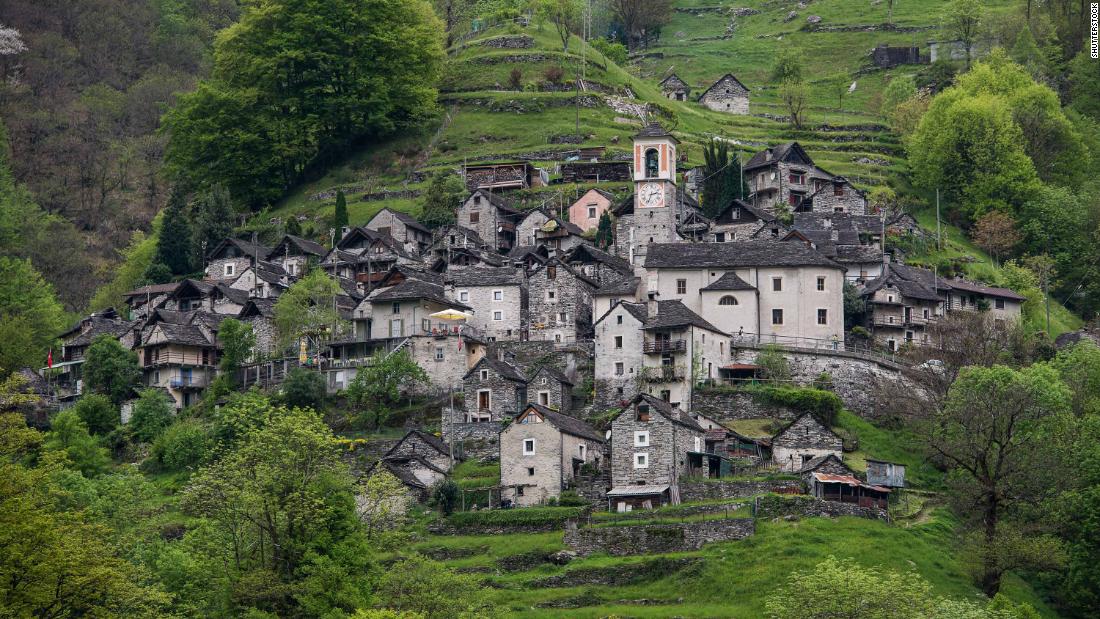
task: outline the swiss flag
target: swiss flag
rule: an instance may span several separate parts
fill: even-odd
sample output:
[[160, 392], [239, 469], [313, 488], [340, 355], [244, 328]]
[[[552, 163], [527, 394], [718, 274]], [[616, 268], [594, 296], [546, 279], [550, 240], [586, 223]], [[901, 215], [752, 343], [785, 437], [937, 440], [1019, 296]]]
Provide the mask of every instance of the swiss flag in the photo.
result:
[[47, 366], [48, 368], [52, 368], [52, 348], [50, 348], [48, 353], [47, 362]]

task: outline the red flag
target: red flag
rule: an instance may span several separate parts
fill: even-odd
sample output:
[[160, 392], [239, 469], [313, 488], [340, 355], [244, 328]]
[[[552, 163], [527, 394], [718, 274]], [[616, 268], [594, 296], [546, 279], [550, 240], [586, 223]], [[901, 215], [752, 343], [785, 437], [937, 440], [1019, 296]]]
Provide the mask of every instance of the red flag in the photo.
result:
[[48, 353], [47, 362], [47, 366], [48, 368], [52, 368], [52, 348], [50, 348]]

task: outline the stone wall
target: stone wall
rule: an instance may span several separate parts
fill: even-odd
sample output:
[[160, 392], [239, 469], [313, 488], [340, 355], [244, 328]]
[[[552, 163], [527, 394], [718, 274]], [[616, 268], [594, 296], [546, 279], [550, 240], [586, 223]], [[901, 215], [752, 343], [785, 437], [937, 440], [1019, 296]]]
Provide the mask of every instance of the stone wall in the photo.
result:
[[593, 357], [593, 343], [589, 339], [585, 341], [549, 344], [544, 341], [498, 341], [489, 344], [487, 356], [500, 359], [512, 364], [521, 370], [527, 376], [533, 376], [538, 367], [547, 366], [557, 369], [578, 384], [583, 381], [578, 369], [589, 363]]
[[801, 480], [751, 481], [717, 481], [707, 482], [682, 479], [680, 483], [681, 500], [685, 502], [719, 499], [746, 498], [763, 493], [785, 493], [794, 490], [801, 492], [803, 488]]
[[572, 489], [581, 497], [591, 502], [597, 507], [606, 507], [607, 503], [607, 492], [611, 487], [611, 475], [609, 467], [605, 466], [596, 474], [592, 475], [577, 475], [572, 481]]
[[534, 42], [532, 37], [528, 35], [505, 35], [491, 38], [481, 41], [480, 46], [505, 49], [522, 49], [531, 48]]
[[804, 517], [812, 516], [823, 517], [831, 517], [850, 516], [889, 521], [888, 513], [882, 509], [866, 507], [861, 507], [855, 504], [824, 500], [808, 496], [764, 496], [757, 498], [754, 504], [754, 514], [756, 518], [779, 518], [791, 516]]
[[719, 421], [768, 418], [788, 420], [795, 418], [800, 412], [785, 406], [768, 403], [746, 392], [711, 391], [704, 389], [695, 389], [692, 394], [691, 411]]
[[640, 555], [697, 550], [707, 543], [743, 539], [755, 533], [755, 521], [749, 517], [684, 523], [636, 526], [590, 527], [581, 528], [576, 521], [567, 521], [563, 542], [580, 555], [603, 552], [613, 556]]
[[[501, 428], [501, 423], [459, 423], [449, 424], [445, 417], [442, 429], [444, 442], [454, 442], [455, 455], [464, 459], [472, 459], [482, 461], [493, 460], [499, 457], [499, 435]], [[461, 411], [457, 411], [456, 415], [462, 415]], [[443, 408], [446, 416], [447, 409]]]
[[702, 105], [712, 110], [734, 114], [749, 114], [749, 93], [735, 80], [727, 75], [716, 83], [702, 95], [699, 101]]

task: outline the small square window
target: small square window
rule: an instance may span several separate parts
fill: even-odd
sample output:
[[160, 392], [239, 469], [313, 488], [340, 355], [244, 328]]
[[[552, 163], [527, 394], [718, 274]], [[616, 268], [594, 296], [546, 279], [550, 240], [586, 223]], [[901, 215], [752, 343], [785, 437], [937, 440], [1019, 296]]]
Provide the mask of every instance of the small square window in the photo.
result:
[[772, 280], [772, 287], [773, 291], [782, 291], [782, 278], [778, 277], [774, 277]]
[[648, 468], [648, 458], [647, 454], [643, 453], [634, 453], [634, 469], [641, 469]]
[[621, 362], [616, 362], [615, 365], [615, 374], [620, 376], [624, 374], [624, 364]]
[[649, 447], [649, 431], [634, 431], [634, 447]]
[[496, 321], [502, 321], [503, 319], [503, 312], [499, 310], [497, 310], [493, 312], [493, 320]]
[[488, 378], [488, 370], [481, 370], [480, 373], [480, 379], [483, 380], [487, 380]]
[[230, 263], [224, 264], [224, 272], [225, 276], [230, 276], [234, 275], [235, 269], [235, 265]]
[[469, 218], [469, 220], [471, 224], [475, 224], [479, 223], [479, 217], [480, 213], [476, 212], [471, 212]]
[[825, 291], [826, 278], [820, 275], [817, 279], [817, 291]]
[[1005, 303], [1003, 299], [996, 299], [995, 302], [995, 309], [1004, 309], [1005, 307]]
[[460, 302], [468, 302], [469, 300], [469, 292], [464, 290], [458, 292], [458, 298]]
[[596, 218], [596, 213], [597, 209], [593, 206], [589, 206], [588, 209], [588, 219], [592, 219]]
[[535, 471], [534, 467], [528, 467], [527, 470], [528, 476], [533, 476], [535, 475]]
[[547, 301], [551, 301], [555, 300], [556, 296], [555, 291], [550, 290], [548, 291], [547, 292]]
[[783, 325], [783, 309], [772, 309], [772, 325]]
[[532, 455], [535, 453], [536, 443], [536, 439], [525, 439], [523, 442], [523, 455]]
[[496, 301], [503, 301], [503, 290], [494, 290], [493, 293], [493, 300]]

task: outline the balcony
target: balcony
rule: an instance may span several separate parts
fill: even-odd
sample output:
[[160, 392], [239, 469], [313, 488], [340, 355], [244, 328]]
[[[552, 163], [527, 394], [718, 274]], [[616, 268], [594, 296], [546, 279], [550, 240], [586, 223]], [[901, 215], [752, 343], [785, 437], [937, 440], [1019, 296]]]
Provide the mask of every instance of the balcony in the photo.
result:
[[176, 365], [206, 367], [217, 367], [216, 355], [211, 352], [205, 358], [200, 354], [195, 353], [187, 354], [175, 352], [164, 352], [154, 355], [147, 352], [143, 355], [144, 361], [144, 367], [149, 368], [168, 365]]
[[207, 388], [209, 381], [206, 375], [193, 375], [191, 376], [179, 376], [169, 378], [169, 384], [170, 388], [179, 390], [196, 389], [202, 389]]
[[657, 383], [668, 382], [675, 382], [683, 380], [687, 374], [684, 366], [672, 365], [667, 366], [647, 367], [642, 367], [641, 374], [644, 381]]
[[671, 353], [686, 352], [686, 340], [681, 339], [679, 340], [661, 340], [645, 341], [643, 344], [643, 352], [646, 354], [656, 354]]

